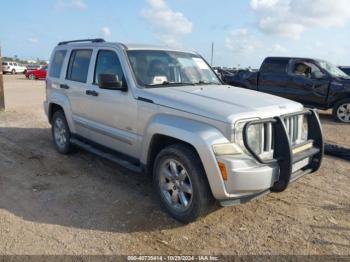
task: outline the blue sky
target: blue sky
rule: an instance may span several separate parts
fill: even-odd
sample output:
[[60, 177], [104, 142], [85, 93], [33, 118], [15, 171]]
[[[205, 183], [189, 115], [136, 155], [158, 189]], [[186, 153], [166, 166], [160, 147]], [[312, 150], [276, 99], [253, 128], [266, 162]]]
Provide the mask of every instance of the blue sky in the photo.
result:
[[17, 56], [21, 58], [33, 59], [37, 58], [48, 59], [52, 49], [59, 41], [83, 38], [102, 37], [110, 41], [157, 44], [177, 46], [197, 51], [210, 61], [211, 42], [215, 43], [214, 64], [226, 66], [259, 66], [264, 57], [273, 55], [282, 56], [302, 56], [322, 58], [343, 65], [350, 65], [350, 6], [348, 0], [219, 0], [131, 0], [125, 1], [105, 0], [101, 1], [91, 0], [48, 0], [44, 1], [30, 0], [3, 1], [0, 8], [2, 24], [0, 31], [0, 39], [4, 56]]

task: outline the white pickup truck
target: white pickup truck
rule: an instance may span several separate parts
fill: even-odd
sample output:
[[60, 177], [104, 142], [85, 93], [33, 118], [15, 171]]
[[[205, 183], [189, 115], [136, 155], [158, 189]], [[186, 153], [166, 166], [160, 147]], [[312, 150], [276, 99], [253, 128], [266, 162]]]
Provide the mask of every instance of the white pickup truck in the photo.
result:
[[289, 183], [306, 174], [319, 170], [323, 155], [323, 138], [320, 122], [316, 111], [304, 109], [301, 104], [271, 95], [224, 85], [204, 59], [198, 53], [153, 46], [108, 43], [101, 39], [60, 42], [54, 49], [50, 62], [47, 80], [47, 98], [43, 105], [52, 127], [52, 134], [55, 147], [60, 153], [68, 154], [77, 146], [104, 157], [132, 170], [152, 175], [155, 191], [162, 205], [170, 215], [181, 222], [188, 223], [209, 212], [215, 203], [225, 206], [243, 203], [270, 192], [280, 192], [286, 189]]

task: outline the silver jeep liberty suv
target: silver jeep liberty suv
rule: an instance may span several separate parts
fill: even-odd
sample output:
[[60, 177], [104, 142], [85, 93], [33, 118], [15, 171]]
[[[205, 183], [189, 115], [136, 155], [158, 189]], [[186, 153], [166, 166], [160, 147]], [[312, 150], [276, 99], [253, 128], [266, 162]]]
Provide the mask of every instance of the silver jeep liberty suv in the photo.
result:
[[323, 137], [319, 119], [315, 110], [305, 110], [301, 104], [278, 97], [245, 89], [224, 85], [204, 59], [197, 53], [163, 47], [104, 42], [103, 38], [60, 42], [54, 49], [51, 57], [47, 80], [47, 97], [44, 103], [45, 111], [52, 126], [52, 135], [55, 147], [62, 154], [71, 153], [73, 148], [79, 147], [111, 160], [134, 171], [152, 175], [156, 194], [165, 210], [174, 218], [184, 223], [188, 223], [209, 212], [215, 203], [225, 206], [243, 203], [270, 192], [280, 192], [286, 189], [289, 183], [304, 175], [318, 170], [323, 156]]

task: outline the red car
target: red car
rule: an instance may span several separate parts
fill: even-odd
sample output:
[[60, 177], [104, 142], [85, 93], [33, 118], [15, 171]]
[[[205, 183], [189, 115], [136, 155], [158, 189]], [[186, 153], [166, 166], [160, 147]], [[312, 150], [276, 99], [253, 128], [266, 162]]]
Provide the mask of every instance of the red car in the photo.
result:
[[35, 70], [31, 70], [27, 71], [25, 75], [26, 77], [27, 78], [31, 80], [41, 79], [45, 79], [47, 75], [47, 70], [48, 66], [44, 66], [39, 69]]

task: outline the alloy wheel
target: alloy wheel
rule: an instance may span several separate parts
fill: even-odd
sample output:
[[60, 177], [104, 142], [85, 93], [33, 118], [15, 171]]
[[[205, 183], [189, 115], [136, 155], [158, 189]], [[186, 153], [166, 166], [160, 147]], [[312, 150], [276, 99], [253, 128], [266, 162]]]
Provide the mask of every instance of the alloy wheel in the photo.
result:
[[187, 210], [192, 203], [193, 193], [193, 188], [191, 180], [187, 171], [183, 165], [178, 161], [174, 159], [166, 159], [163, 163], [160, 169], [160, 189], [163, 196], [169, 206], [177, 211], [183, 212]]
[[54, 124], [54, 137], [57, 145], [62, 148], [65, 147], [65, 146], [67, 142], [67, 131], [64, 123], [62, 119], [61, 118], [57, 118]]
[[347, 103], [340, 105], [337, 110], [337, 116], [339, 120], [346, 123], [350, 123], [350, 103]]

